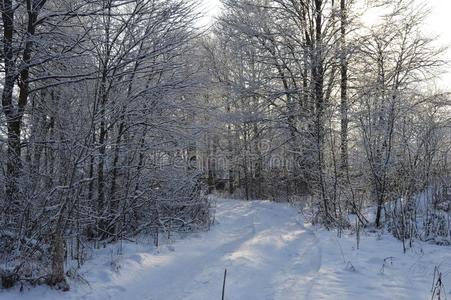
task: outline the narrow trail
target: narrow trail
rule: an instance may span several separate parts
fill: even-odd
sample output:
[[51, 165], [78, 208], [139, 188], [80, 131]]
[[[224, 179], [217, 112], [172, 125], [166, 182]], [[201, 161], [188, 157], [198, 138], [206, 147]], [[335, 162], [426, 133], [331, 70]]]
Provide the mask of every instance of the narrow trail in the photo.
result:
[[[305, 228], [299, 214], [290, 205], [259, 201], [245, 201], [218, 199], [216, 205], [216, 222], [209, 232], [193, 234], [170, 245], [163, 246], [157, 251], [152, 252], [144, 248], [126, 248], [135, 246], [125, 246], [124, 252], [119, 261], [119, 271], [113, 272], [111, 263], [114, 256], [108, 248], [101, 250], [103, 254], [93, 257], [82, 270], [85, 278], [89, 283], [72, 283], [72, 291], [65, 293], [50, 290], [44, 287], [38, 287], [23, 295], [22, 299], [68, 299], [104, 300], [108, 299], [127, 300], [212, 300], [221, 299], [221, 295], [224, 269], [228, 271], [225, 296], [226, 300], [292, 300], [307, 299], [315, 278], [321, 265], [321, 250], [317, 239], [313, 232]], [[0, 294], [0, 299], [7, 294]]]
[[[173, 245], [174, 251], [156, 255], [135, 258], [144, 266], [132, 274], [116, 277], [109, 286], [93, 286], [93, 294], [86, 294], [84, 299], [101, 299], [198, 300], [220, 299], [224, 269], [227, 268], [226, 299], [242, 299], [249, 300], [278, 299], [282, 300], [305, 299], [310, 291], [312, 282], [321, 264], [321, 253], [315, 235], [309, 230], [304, 228], [298, 213], [289, 205], [258, 201], [248, 202], [222, 199], [217, 201], [216, 214], [216, 223], [209, 232], [177, 242]], [[107, 291], [102, 296], [96, 297], [100, 290]], [[147, 285], [149, 289], [143, 288]]]

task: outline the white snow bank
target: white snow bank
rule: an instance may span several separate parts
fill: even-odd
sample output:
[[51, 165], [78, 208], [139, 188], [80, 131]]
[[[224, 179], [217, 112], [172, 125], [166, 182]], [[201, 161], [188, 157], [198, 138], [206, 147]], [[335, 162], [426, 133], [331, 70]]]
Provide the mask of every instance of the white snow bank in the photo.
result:
[[314, 231], [319, 240], [322, 251], [322, 265], [316, 277], [313, 290], [307, 299], [350, 299], [381, 300], [404, 299], [408, 300], [423, 299], [431, 299], [431, 289], [436, 265], [443, 274], [443, 282], [450, 299], [451, 283], [451, 247], [436, 246], [420, 242], [414, 243], [413, 248], [409, 249], [407, 253], [403, 255], [402, 244], [388, 233], [384, 234], [373, 232], [361, 234], [360, 246], [357, 251], [356, 235], [343, 234], [342, 238], [337, 238], [336, 233], [319, 229]]

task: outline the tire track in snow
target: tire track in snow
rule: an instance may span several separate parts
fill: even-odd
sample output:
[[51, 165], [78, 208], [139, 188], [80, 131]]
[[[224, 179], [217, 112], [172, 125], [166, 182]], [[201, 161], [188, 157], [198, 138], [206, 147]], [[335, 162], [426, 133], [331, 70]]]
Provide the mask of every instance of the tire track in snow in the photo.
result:
[[[295, 210], [287, 205], [260, 201], [247, 202], [230, 200], [219, 200], [217, 211], [218, 224], [212, 228], [211, 232], [206, 234], [200, 239], [188, 240], [186, 245], [176, 246], [178, 254], [190, 260], [190, 272], [180, 274], [174, 283], [169, 285], [173, 288], [163, 290], [151, 299], [160, 299], [158, 295], [170, 295], [163, 299], [185, 300], [216, 299], [220, 294], [224, 267], [228, 269], [228, 275], [226, 291], [227, 299], [279, 299], [283, 300], [296, 299], [307, 299], [313, 281], [321, 265], [321, 254], [316, 237], [313, 232], [303, 227], [298, 221], [299, 217]], [[177, 285], [181, 292], [175, 292]]]
[[119, 273], [112, 271], [107, 256], [95, 258], [85, 265], [90, 285], [74, 284], [70, 292], [63, 293], [43, 288], [36, 288], [30, 293], [24, 293], [22, 299], [66, 300], [70, 299], [101, 300], [109, 299], [126, 300], [209, 300], [220, 299], [224, 269], [228, 269], [226, 288], [226, 300], [293, 300], [306, 299], [321, 263], [321, 259], [319, 245], [313, 232], [303, 226], [295, 209], [286, 204], [282, 204], [265, 201], [244, 201], [217, 199], [216, 222], [209, 232], [191, 235], [169, 246], [164, 246], [156, 253], [134, 244], [121, 258]]

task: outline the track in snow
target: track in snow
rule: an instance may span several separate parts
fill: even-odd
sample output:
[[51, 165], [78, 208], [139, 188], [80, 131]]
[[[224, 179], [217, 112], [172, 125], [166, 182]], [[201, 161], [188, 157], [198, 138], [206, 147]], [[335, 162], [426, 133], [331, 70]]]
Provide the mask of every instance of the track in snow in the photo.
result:
[[[314, 234], [303, 227], [297, 212], [291, 206], [263, 201], [254, 201], [248, 202], [222, 199], [217, 201], [216, 214], [216, 223], [210, 232], [200, 235], [196, 238], [189, 238], [174, 244], [175, 251], [151, 257], [145, 254], [140, 262], [145, 266], [125, 280], [120, 276], [106, 286], [95, 286], [92, 294], [87, 295], [86, 299], [112, 299], [187, 300], [220, 299], [224, 268], [228, 270], [226, 286], [226, 299], [242, 299], [249, 300], [278, 299], [282, 300], [299, 299], [306, 299], [311, 288], [311, 282], [319, 269], [321, 261], [321, 252]], [[99, 289], [106, 292], [99, 294]]]
[[313, 282], [321, 263], [321, 252], [315, 235], [309, 230], [305, 229], [298, 213], [290, 205], [259, 201], [241, 201], [219, 199], [216, 206], [216, 222], [208, 233], [194, 234], [167, 247], [162, 245], [160, 252], [139, 251], [132, 255], [127, 249], [120, 263], [121, 267], [117, 273], [111, 271], [111, 258], [108, 262], [108, 252], [100, 257], [95, 256], [85, 268], [86, 277], [90, 284], [75, 284], [70, 292], [62, 293], [38, 288], [22, 295], [21, 299], [76, 299], [103, 300], [107, 299], [144, 300], [213, 300], [221, 298], [224, 269], [227, 268], [226, 300], [276, 300], [307, 299]]

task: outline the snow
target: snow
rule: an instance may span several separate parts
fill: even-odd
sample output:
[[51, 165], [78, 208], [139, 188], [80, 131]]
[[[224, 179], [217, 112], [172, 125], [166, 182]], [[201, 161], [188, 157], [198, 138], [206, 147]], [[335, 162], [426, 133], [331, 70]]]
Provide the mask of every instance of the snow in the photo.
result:
[[[83, 281], [71, 281], [71, 291], [65, 293], [43, 286], [19, 292], [18, 288], [0, 292], [0, 300], [23, 299], [94, 299], [201, 300], [220, 299], [224, 271], [227, 267], [225, 299], [253, 300], [274, 299], [286, 300], [295, 299], [430, 299], [434, 268], [438, 265], [443, 273], [445, 287], [451, 290], [451, 248], [425, 244], [416, 244], [407, 254], [403, 254], [401, 243], [386, 234], [362, 233], [360, 249], [356, 249], [355, 235], [346, 234], [341, 238], [337, 238], [335, 233], [305, 225], [299, 213], [290, 205], [263, 201], [245, 201], [217, 199], [216, 223], [209, 232], [194, 234], [170, 244], [163, 245], [156, 249], [147, 244], [137, 244], [125, 242], [96, 251], [91, 259], [82, 267], [80, 274], [89, 284]], [[120, 249], [123, 254], [117, 255]]]
[[451, 248], [418, 242], [413, 244], [413, 248], [404, 255], [401, 242], [397, 240], [388, 234], [366, 232], [361, 238], [359, 249], [356, 249], [356, 236], [348, 234], [338, 239], [336, 233], [320, 229], [314, 232], [319, 238], [322, 255], [322, 265], [316, 277], [309, 299], [330, 299], [332, 294], [337, 299], [362, 299], [362, 294], [366, 300], [376, 299], [380, 300], [385, 299], [431, 299], [431, 291], [435, 266], [442, 272], [445, 288], [451, 291]]

